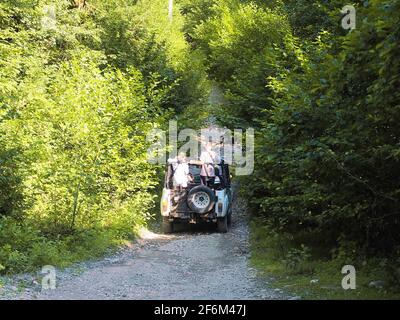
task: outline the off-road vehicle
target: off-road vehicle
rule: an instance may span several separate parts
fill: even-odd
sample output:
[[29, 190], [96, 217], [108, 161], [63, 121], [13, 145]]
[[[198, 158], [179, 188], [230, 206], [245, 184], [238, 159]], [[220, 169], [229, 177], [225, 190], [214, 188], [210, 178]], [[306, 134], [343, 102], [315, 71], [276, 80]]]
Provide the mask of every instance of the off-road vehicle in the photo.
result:
[[164, 233], [170, 233], [174, 231], [174, 225], [178, 223], [188, 223], [195, 224], [201, 222], [216, 223], [219, 232], [226, 233], [231, 222], [232, 208], [232, 196], [229, 166], [223, 162], [215, 166], [215, 180], [213, 179], [204, 184], [200, 176], [202, 165], [199, 161], [188, 161], [189, 173], [189, 181], [187, 187], [183, 188], [179, 187], [174, 187], [173, 179], [174, 175], [174, 166], [173, 161], [168, 161], [165, 174], [165, 183], [162, 195], [161, 204], [161, 212], [163, 219], [162, 228]]

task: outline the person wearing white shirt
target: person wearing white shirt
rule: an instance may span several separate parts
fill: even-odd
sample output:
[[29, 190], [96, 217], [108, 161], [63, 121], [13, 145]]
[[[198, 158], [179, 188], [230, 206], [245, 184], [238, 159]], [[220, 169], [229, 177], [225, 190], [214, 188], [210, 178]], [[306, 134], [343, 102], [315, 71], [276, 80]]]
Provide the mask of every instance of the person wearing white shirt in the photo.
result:
[[177, 159], [177, 162], [173, 164], [173, 168], [174, 172], [173, 179], [174, 186], [180, 188], [187, 188], [189, 180], [188, 175], [189, 177], [189, 167], [188, 163], [184, 154], [180, 154]]

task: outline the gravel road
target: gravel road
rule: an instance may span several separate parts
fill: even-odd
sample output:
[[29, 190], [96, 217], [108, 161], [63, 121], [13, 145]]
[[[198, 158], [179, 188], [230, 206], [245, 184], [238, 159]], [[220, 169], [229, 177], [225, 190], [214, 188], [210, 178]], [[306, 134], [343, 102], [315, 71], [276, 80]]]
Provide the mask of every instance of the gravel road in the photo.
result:
[[41, 291], [40, 279], [30, 281], [29, 274], [22, 277], [24, 281], [34, 283], [21, 289], [9, 284], [0, 289], [1, 299], [63, 299], [102, 299], [223, 299], [287, 299], [281, 291], [269, 288], [267, 279], [259, 277], [256, 271], [249, 266], [249, 231], [245, 216], [241, 214], [243, 210], [237, 200], [234, 205], [234, 212], [231, 230], [226, 234], [220, 234], [213, 230], [198, 227], [193, 230], [185, 231], [172, 235], [165, 235], [148, 231], [144, 231], [141, 238], [130, 246], [122, 249], [117, 253], [99, 261], [81, 263], [65, 270], [57, 270], [57, 286], [55, 290], [49, 290]]

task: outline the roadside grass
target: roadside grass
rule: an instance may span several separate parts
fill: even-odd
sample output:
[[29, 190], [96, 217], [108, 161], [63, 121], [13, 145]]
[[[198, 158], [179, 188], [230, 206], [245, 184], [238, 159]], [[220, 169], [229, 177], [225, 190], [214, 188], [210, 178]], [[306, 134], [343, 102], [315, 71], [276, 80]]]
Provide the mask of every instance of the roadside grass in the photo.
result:
[[[25, 238], [17, 237], [8, 237], [5, 244], [0, 245], [0, 274], [4, 274], [8, 275], [29, 272], [34, 272], [38, 269], [46, 265], [51, 265], [62, 269], [70, 266], [75, 263], [87, 260], [92, 260], [112, 253], [127, 242], [131, 241], [137, 236], [139, 227], [143, 225], [122, 230], [119, 227], [115, 228], [84, 230], [74, 232], [59, 239], [46, 237], [31, 227], [23, 226], [17, 226], [9, 224], [13, 231], [18, 230], [18, 234], [24, 234]], [[5, 230], [3, 224], [3, 236], [10, 233]]]
[[[283, 236], [278, 235], [270, 230], [256, 218], [251, 221], [251, 264], [263, 275], [271, 279], [270, 283], [273, 287], [278, 288], [291, 295], [307, 300], [386, 300], [400, 299], [400, 292], [392, 280], [385, 267], [386, 261], [378, 259], [351, 263], [351, 258], [340, 257], [333, 259], [319, 255], [322, 248], [309, 248]], [[342, 285], [342, 280], [345, 275], [341, 273], [343, 265], [354, 265], [356, 269], [356, 290], [343, 290]], [[384, 281], [385, 285], [381, 288], [368, 286], [374, 281]]]
[[[106, 225], [95, 226], [85, 229], [76, 229], [64, 234], [44, 234], [39, 227], [27, 221], [17, 221], [12, 218], [0, 217], [0, 275], [14, 275], [24, 273], [36, 272], [44, 266], [49, 265], [62, 269], [69, 267], [76, 263], [95, 260], [114, 253], [120, 248], [128, 245], [138, 237], [143, 228], [151, 228], [159, 223], [159, 205], [162, 183], [154, 188], [154, 202], [150, 207], [145, 209], [148, 213], [146, 218], [140, 214], [128, 212], [128, 220], [123, 219], [112, 221]], [[164, 173], [160, 169], [160, 182]], [[0, 289], [2, 283], [0, 278]], [[116, 216], [119, 211], [115, 211]]]

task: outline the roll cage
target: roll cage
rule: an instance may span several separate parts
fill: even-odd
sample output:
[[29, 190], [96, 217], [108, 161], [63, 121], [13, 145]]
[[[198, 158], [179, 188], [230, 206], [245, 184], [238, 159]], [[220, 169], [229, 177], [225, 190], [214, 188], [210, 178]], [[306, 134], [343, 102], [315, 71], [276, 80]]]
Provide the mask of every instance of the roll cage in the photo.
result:
[[[223, 189], [231, 187], [231, 181], [230, 176], [229, 165], [222, 160], [219, 165], [215, 165], [215, 174], [219, 179], [221, 183], [215, 183], [213, 187], [216, 189]], [[189, 171], [190, 181], [188, 184], [188, 190], [194, 187], [202, 184], [200, 176], [202, 165], [200, 161], [192, 160], [188, 162], [189, 167]], [[173, 164], [168, 162], [165, 174], [165, 188], [172, 190], [174, 189], [173, 179], [174, 173]]]

